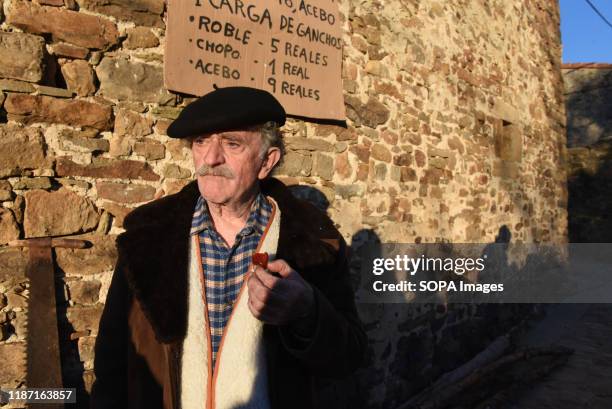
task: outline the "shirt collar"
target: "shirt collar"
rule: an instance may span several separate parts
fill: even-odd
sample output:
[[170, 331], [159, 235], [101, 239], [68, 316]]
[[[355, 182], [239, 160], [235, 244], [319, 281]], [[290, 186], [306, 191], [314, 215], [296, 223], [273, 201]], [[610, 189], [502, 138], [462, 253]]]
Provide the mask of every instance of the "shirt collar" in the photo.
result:
[[[256, 197], [251, 206], [250, 212], [247, 221], [245, 225], [237, 235], [244, 236], [249, 235], [255, 231], [259, 234], [262, 234], [264, 227], [261, 222], [263, 207], [266, 200], [261, 191]], [[207, 229], [214, 230], [212, 219], [208, 210], [208, 207], [204, 198], [200, 195], [197, 201], [194, 212], [191, 226], [190, 235], [198, 234]]]

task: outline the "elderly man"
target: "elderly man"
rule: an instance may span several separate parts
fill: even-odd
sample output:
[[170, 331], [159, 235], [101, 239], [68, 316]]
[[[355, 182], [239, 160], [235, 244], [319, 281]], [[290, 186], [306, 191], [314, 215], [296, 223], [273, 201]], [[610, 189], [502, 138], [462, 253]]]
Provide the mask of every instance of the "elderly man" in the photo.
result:
[[[360, 366], [366, 350], [366, 336], [357, 314], [349, 278], [346, 245], [330, 219], [310, 204], [294, 198], [281, 182], [268, 176], [282, 156], [282, 141], [277, 127], [285, 122], [285, 111], [275, 98], [265, 91], [242, 87], [230, 87], [215, 90], [187, 106], [167, 130], [170, 137], [187, 139], [191, 147], [197, 179], [178, 193], [137, 208], [124, 221], [125, 232], [117, 238], [118, 258], [100, 325], [95, 352], [95, 381], [92, 391], [92, 408], [163, 408], [168, 409], [319, 408], [314, 386], [316, 377], [343, 378]], [[254, 253], [268, 253], [270, 260], [265, 269], [250, 261]]]

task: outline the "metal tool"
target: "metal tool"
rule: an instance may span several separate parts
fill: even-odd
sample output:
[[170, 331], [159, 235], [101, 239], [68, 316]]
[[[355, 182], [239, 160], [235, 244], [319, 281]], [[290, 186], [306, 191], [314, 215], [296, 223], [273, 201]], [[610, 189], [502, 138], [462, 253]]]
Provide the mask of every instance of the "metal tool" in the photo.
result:
[[[53, 249], [58, 247], [78, 249], [87, 247], [89, 242], [82, 240], [45, 237], [22, 240], [18, 240], [8, 243], [12, 247], [29, 247], [29, 260], [27, 275], [30, 281], [28, 304], [27, 347], [27, 364], [26, 387], [31, 388], [63, 388], [59, 343], [59, 337], [54, 276]], [[38, 409], [62, 409], [65, 405], [58, 403], [27, 405]]]

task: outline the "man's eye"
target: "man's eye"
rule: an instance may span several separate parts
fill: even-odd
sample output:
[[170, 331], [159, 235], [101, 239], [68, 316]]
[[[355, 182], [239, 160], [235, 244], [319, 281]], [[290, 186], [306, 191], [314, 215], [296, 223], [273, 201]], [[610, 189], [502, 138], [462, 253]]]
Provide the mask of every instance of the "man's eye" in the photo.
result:
[[236, 148], [240, 147], [240, 143], [233, 141], [227, 141], [226, 144], [228, 146], [231, 148]]

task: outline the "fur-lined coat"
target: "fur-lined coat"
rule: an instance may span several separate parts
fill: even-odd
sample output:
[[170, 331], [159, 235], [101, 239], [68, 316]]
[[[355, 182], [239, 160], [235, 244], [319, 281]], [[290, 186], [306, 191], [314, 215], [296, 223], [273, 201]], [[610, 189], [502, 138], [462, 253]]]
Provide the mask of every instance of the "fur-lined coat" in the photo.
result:
[[286, 260], [314, 288], [316, 311], [316, 329], [308, 342], [295, 337], [288, 327], [264, 324], [253, 317], [247, 307], [246, 276], [225, 332], [215, 368], [211, 367], [204, 299], [201, 284], [197, 278], [201, 273], [197, 250], [189, 234], [194, 209], [199, 193], [196, 181], [191, 183], [178, 193], [139, 207], [124, 220], [125, 232], [117, 238], [118, 259], [101, 320], [95, 348], [94, 368], [96, 379], [92, 389], [91, 409], [113, 408], [152, 409], [234, 409], [243, 408], [298, 409], [314, 408], [313, 381], [315, 377], [342, 378], [354, 371], [363, 362], [366, 346], [366, 335], [357, 313], [349, 277], [346, 243], [327, 216], [310, 204], [296, 199], [282, 183], [270, 177], [261, 184], [262, 191], [273, 203], [275, 211], [260, 243], [260, 251], [268, 251], [274, 257]]

